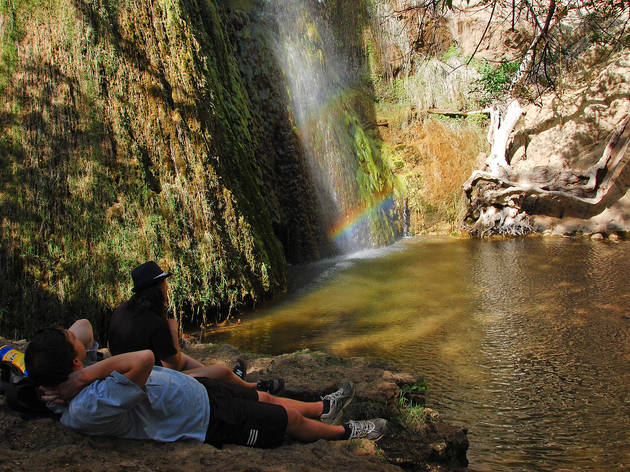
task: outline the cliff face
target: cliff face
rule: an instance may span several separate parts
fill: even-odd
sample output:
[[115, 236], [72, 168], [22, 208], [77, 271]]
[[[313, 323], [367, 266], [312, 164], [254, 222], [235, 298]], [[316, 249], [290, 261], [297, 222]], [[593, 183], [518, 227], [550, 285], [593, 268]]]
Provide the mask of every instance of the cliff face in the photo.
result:
[[511, 138], [507, 156], [519, 187], [530, 185], [542, 188], [540, 192], [522, 191], [522, 208], [531, 216], [532, 224], [537, 231], [547, 231], [557, 234], [583, 234], [604, 233], [608, 235], [630, 231], [629, 201], [630, 173], [628, 148], [630, 144], [630, 61], [626, 52], [600, 59], [596, 50], [581, 60], [582, 73], [574, 75], [575, 81], [559, 95], [551, 94], [544, 96], [540, 106], [528, 104]]
[[133, 1], [121, 2], [70, 0], [37, 2], [3, 2], [4, 52], [0, 152], [2, 158], [1, 175], [0, 331], [10, 334], [30, 332], [54, 313], [54, 320], [62, 323], [86, 312], [99, 328], [103, 313], [129, 294], [129, 270], [145, 259], [154, 259], [176, 274], [171, 283], [175, 307], [200, 322], [204, 311], [228, 310], [241, 303], [270, 296], [286, 286], [283, 249], [274, 234], [259, 160], [255, 158], [257, 144], [250, 130], [255, 127], [247, 95], [215, 1]]
[[[268, 158], [263, 167], [275, 166], [274, 188], [270, 189], [288, 222], [277, 232], [294, 260], [305, 260], [294, 248], [296, 232], [305, 231], [310, 225], [294, 219], [294, 213], [308, 207], [317, 218], [311, 220], [325, 233], [316, 234], [320, 255], [336, 250], [345, 252], [392, 243], [401, 232], [401, 226], [395, 206], [396, 182], [383, 158], [379, 142], [369, 131], [375, 121], [370, 82], [366, 81], [367, 61], [363, 34], [370, 26], [366, 2], [344, 2], [309, 0], [274, 1], [250, 0], [225, 4], [231, 20], [233, 42], [236, 46], [240, 69], [246, 81], [248, 91], [259, 126], [252, 130]], [[308, 179], [296, 179], [295, 167]]]
[[289, 108], [290, 99], [282, 69], [273, 52], [273, 34], [277, 29], [275, 21], [264, 9], [262, 1], [251, 0], [242, 2], [222, 2], [226, 30], [234, 47], [235, 59], [249, 98], [249, 110], [252, 117], [251, 133], [255, 144], [252, 156], [258, 163], [262, 172], [265, 203], [270, 213], [275, 234], [282, 244], [288, 262], [297, 264], [333, 254], [334, 249], [325, 233], [315, 194], [316, 190], [311, 176], [307, 171], [307, 159]]
[[[401, 199], [405, 197], [412, 219], [428, 213], [454, 220], [461, 196], [459, 176], [469, 172], [481, 131], [456, 128], [447, 134], [417, 118], [420, 109], [458, 102], [449, 66], [437, 60], [439, 72], [420, 77], [431, 65], [422, 57], [447, 55], [455, 42], [465, 55], [484, 36], [477, 53], [494, 59], [518, 52], [529, 39], [518, 27], [510, 33], [485, 32], [485, 18], [452, 13], [443, 22], [408, 2], [291, 0], [284, 3], [259, 0], [125, 0], [0, 0], [0, 96], [0, 331], [13, 337], [28, 335], [45, 321], [68, 323], [79, 315], [89, 317], [99, 332], [105, 328], [108, 311], [130, 294], [129, 270], [150, 258], [176, 274], [171, 280], [173, 306], [184, 321], [199, 324], [232, 314], [236, 308], [272, 297], [286, 288], [286, 263], [299, 263], [330, 255], [356, 241], [366, 246], [390, 243], [401, 234]], [[582, 182], [597, 169], [608, 138], [627, 113], [627, 62], [623, 55], [606, 65], [583, 64], [583, 70], [602, 71], [583, 76], [584, 87], [568, 87], [564, 98], [544, 97], [544, 108], [529, 107], [506, 155], [513, 168], [512, 184], [557, 185], [546, 177]], [[597, 199], [600, 212], [571, 210], [580, 217], [567, 228], [564, 207], [529, 193], [489, 204], [503, 208], [516, 206], [534, 216], [539, 229], [554, 228], [561, 232], [627, 229], [626, 202], [616, 197], [621, 180], [614, 177], [587, 195], [579, 188], [575, 197]], [[493, 181], [479, 204], [472, 203], [471, 220], [496, 189], [504, 197], [505, 188]], [[622, 168], [604, 165], [609, 177]], [[351, 235], [342, 245], [333, 238]], [[613, 198], [621, 203], [607, 212]], [[394, 166], [403, 185], [391, 173]]]
[[[421, 110], [452, 115], [493, 105], [496, 111], [489, 124], [493, 141], [482, 146], [476, 163], [453, 136], [432, 160], [440, 164], [432, 168], [423, 164], [428, 153], [419, 144], [426, 134], [433, 142], [435, 133], [424, 133], [419, 125], [414, 137], [393, 133], [395, 149], [406, 148], [396, 157], [406, 180], [412, 230], [419, 220], [426, 227], [433, 209], [440, 206], [440, 200], [431, 199], [431, 190], [443, 175], [450, 173], [454, 187], [437, 186], [442, 201], [449, 201], [447, 189], [466, 187], [457, 224], [475, 237], [497, 234], [517, 235], [533, 232], [546, 232], [566, 235], [604, 233], [614, 238], [630, 230], [628, 214], [629, 161], [629, 132], [628, 47], [630, 40], [627, 29], [628, 5], [624, 3], [545, 2], [532, 9], [524, 2], [513, 2], [509, 6], [500, 2], [462, 1], [446, 2], [454, 8], [425, 9], [408, 0], [395, 0], [391, 2], [375, 2], [376, 12], [381, 18], [377, 44], [384, 71], [414, 105], [420, 120], [426, 119]], [[510, 121], [508, 104], [517, 97], [523, 110], [508, 130], [504, 124]], [[459, 155], [469, 179], [465, 183], [461, 176], [465, 173], [447, 169], [451, 154]], [[545, 17], [548, 21], [544, 34], [541, 29]]]
[[[130, 295], [130, 269], [149, 258], [175, 273], [170, 285], [175, 312], [194, 325], [228, 316], [237, 308], [275, 296], [286, 288], [286, 263], [310, 261], [336, 252], [329, 231], [342, 212], [368, 213], [365, 225], [376, 231], [368, 244], [390, 243], [400, 232], [400, 222], [392, 206], [373, 208], [386, 195], [392, 203], [396, 184], [375, 143], [362, 127], [373, 120], [362, 90], [339, 99], [313, 124], [335, 115], [340, 120], [326, 128], [336, 136], [318, 134], [311, 153], [320, 159], [333, 137], [340, 140], [351, 159], [335, 168], [322, 160], [308, 162], [303, 136], [310, 131], [295, 121], [296, 99], [289, 88], [287, 70], [272, 50], [281, 39], [278, 20], [271, 17], [267, 2], [256, 0], [217, 2], [213, 0], [127, 0], [119, 3], [106, 0], [0, 0], [0, 31], [2, 35], [0, 167], [0, 332], [14, 337], [27, 335], [46, 322], [68, 323], [79, 315], [89, 317], [99, 332], [104, 331], [110, 309]], [[363, 7], [354, 10], [341, 2], [309, 2], [318, 19], [339, 24], [328, 41], [352, 58], [346, 74], [358, 82], [365, 66], [362, 37]], [[324, 195], [317, 184], [325, 173], [347, 184], [349, 198], [336, 190]], [[324, 69], [327, 61], [321, 39], [315, 37], [308, 52]], [[302, 26], [316, 34], [316, 21], [304, 16]], [[339, 207], [332, 216], [323, 214], [334, 204]]]

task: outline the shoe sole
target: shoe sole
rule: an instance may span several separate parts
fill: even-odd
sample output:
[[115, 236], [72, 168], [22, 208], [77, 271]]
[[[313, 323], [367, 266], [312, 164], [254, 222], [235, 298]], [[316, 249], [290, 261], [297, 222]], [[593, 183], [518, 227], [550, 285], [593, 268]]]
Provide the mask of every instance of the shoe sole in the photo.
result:
[[380, 440], [385, 435], [386, 431], [387, 430], [385, 430], [381, 432], [380, 435], [375, 438], [366, 438], [368, 439], [375, 442]]
[[355, 393], [355, 388], [353, 384], [352, 394], [344, 402], [343, 406], [339, 410], [334, 418], [321, 419], [322, 422], [328, 424], [333, 425], [337, 425], [341, 423], [342, 414], [344, 409], [350, 404], [354, 397]]
[[236, 367], [233, 369], [233, 373], [244, 381], [246, 381], [246, 375], [247, 367], [245, 363], [242, 359], [237, 359], [237, 363], [241, 363], [242, 367], [242, 373], [240, 376], [236, 371], [237, 370], [241, 370]]

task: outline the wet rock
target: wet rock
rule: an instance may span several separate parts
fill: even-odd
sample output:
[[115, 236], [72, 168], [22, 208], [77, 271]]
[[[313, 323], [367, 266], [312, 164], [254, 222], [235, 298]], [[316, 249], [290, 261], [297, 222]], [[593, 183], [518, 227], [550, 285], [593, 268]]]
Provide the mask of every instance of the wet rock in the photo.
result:
[[468, 447], [468, 442], [466, 430], [448, 425], [444, 423], [426, 424], [418, 431], [410, 432], [397, 423], [390, 423], [390, 428], [387, 435], [377, 443], [383, 451], [385, 456], [389, 462], [398, 465], [407, 470], [423, 470], [420, 466], [424, 464], [430, 470], [430, 464], [448, 464], [455, 470], [459, 467], [466, 467], [468, 463], [465, 452]]

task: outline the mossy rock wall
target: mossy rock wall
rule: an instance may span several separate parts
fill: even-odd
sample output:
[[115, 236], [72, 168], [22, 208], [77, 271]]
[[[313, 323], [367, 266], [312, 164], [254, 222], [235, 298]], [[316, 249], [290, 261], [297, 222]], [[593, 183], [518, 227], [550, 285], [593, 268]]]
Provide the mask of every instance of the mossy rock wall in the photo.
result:
[[150, 258], [176, 274], [171, 280], [172, 300], [177, 313], [198, 324], [244, 304], [259, 301], [283, 290], [286, 285], [286, 263], [265, 201], [263, 172], [254, 156], [256, 148], [249, 100], [217, 7], [213, 0], [38, 0], [0, 1], [3, 38], [0, 123], [0, 332], [11, 337], [27, 336], [46, 322], [66, 324], [78, 316], [88, 316], [102, 333], [112, 307], [130, 295], [130, 268]]
[[222, 3], [222, 10], [226, 19], [226, 27], [235, 50], [238, 66], [250, 100], [250, 112], [253, 118], [251, 131], [256, 147], [254, 155], [262, 172], [265, 186], [266, 203], [271, 216], [275, 234], [281, 242], [288, 262], [300, 263], [332, 255], [335, 251], [325, 232], [321, 214], [317, 204], [316, 189], [309, 173], [307, 159], [291, 113], [290, 101], [284, 73], [273, 51], [273, 44], [277, 30], [274, 18], [269, 15], [263, 0], [236, 0]]
[[[0, 0], [0, 267], [0, 333], [12, 338], [28, 336], [45, 323], [66, 325], [78, 317], [89, 317], [101, 337], [112, 309], [131, 294], [130, 269], [151, 258], [176, 275], [170, 280], [173, 308], [183, 322], [192, 326], [223, 319], [242, 307], [259, 303], [286, 290], [286, 264], [306, 262], [335, 253], [315, 180], [295, 120], [285, 71], [270, 50], [279, 33], [264, 0]], [[309, 1], [310, 8], [330, 26], [326, 40], [347, 59], [342, 75], [350, 89], [334, 111], [342, 116], [340, 132], [352, 148], [353, 185], [344, 212], [372, 206], [383, 193], [397, 192], [391, 173], [381, 157], [381, 142], [369, 130], [375, 119], [367, 66], [371, 2]], [[390, 243], [400, 230], [372, 216], [368, 224], [379, 236], [372, 243]]]
[[[285, 157], [290, 156], [306, 174], [308, 185], [301, 184], [296, 188], [307, 191], [294, 192], [291, 183], [295, 181], [285, 170], [280, 186], [289, 204], [283, 207], [290, 215], [301, 207], [311, 208], [318, 227], [324, 229], [324, 238], [318, 232], [316, 241], [320, 256], [333, 249], [345, 252], [392, 243], [401, 232], [401, 224], [392, 201], [397, 189], [395, 180], [381, 153], [381, 144], [374, 130], [375, 117], [372, 85], [366, 79], [368, 72], [365, 33], [372, 27], [365, 2], [320, 2], [316, 0], [292, 0], [282, 1], [242, 0], [229, 2], [240, 67], [260, 123], [266, 124], [259, 140], [267, 150], [274, 150], [274, 161], [280, 170], [292, 169], [293, 163]], [[308, 224], [301, 224], [299, 228], [308, 228]]]

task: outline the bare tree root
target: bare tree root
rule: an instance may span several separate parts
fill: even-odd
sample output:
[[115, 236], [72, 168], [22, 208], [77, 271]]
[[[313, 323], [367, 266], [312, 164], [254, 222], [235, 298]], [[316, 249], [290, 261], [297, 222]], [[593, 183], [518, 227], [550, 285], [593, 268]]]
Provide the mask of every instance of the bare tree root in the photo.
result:
[[520, 173], [514, 172], [505, 159], [508, 137], [521, 114], [514, 102], [507, 108], [504, 117], [498, 110], [494, 112], [490, 136], [492, 140], [492, 153], [488, 156], [484, 171], [475, 171], [464, 185], [468, 206], [463, 226], [473, 237], [486, 237], [494, 234], [518, 236], [534, 231], [530, 216], [543, 215], [558, 217], [574, 217], [587, 219], [600, 213], [621, 198], [630, 187], [630, 155], [627, 151], [630, 144], [630, 115], [626, 116], [611, 134], [604, 151], [596, 164], [583, 174], [557, 170], [544, 169], [536, 172]]

